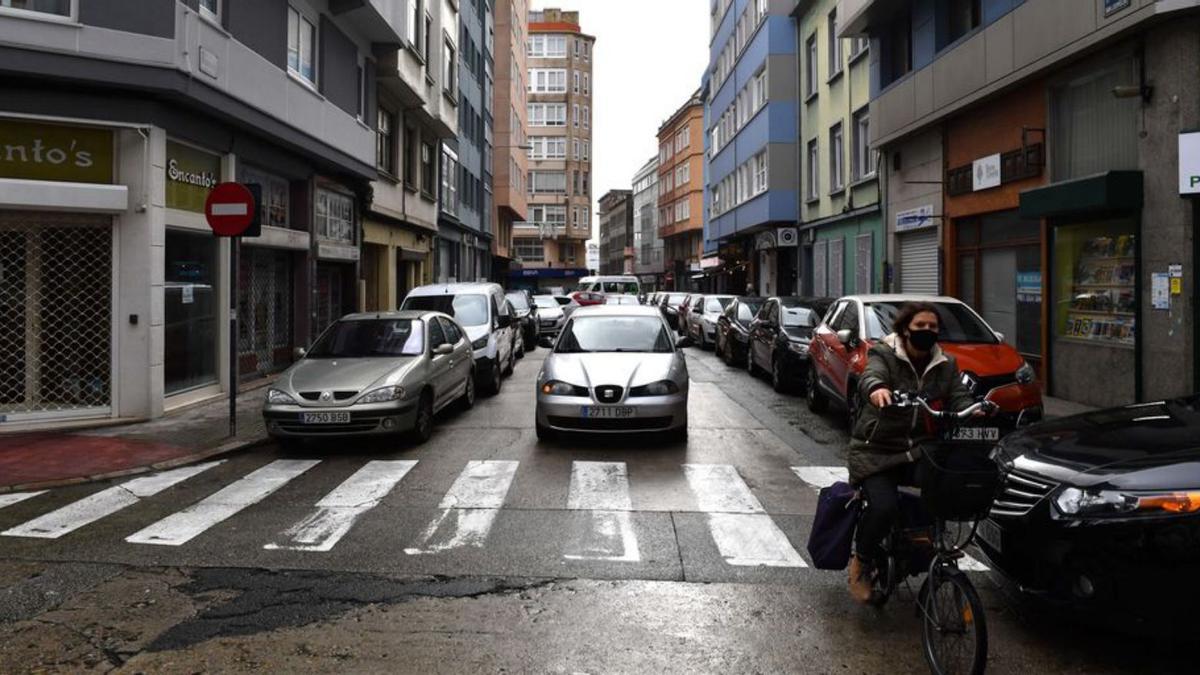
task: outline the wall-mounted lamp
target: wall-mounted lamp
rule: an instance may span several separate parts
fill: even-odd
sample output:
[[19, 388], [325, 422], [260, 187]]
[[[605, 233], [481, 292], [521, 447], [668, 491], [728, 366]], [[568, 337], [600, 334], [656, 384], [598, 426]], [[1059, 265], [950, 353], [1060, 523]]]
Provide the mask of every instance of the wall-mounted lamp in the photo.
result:
[[1140, 97], [1146, 103], [1150, 102], [1153, 92], [1153, 87], [1149, 85], [1119, 85], [1112, 88], [1111, 92], [1114, 97], [1119, 98], [1133, 98]]

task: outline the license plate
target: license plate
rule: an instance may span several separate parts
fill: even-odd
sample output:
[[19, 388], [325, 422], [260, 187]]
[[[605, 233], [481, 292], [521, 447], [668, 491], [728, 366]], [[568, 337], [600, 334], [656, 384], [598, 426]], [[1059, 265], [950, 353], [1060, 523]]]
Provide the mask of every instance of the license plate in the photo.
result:
[[977, 530], [977, 536], [991, 548], [997, 552], [1002, 552], [1002, 532], [999, 526], [989, 519], [986, 519], [979, 522]]
[[1000, 430], [996, 427], [963, 427], [954, 430], [949, 436], [949, 440], [962, 441], [998, 441], [1000, 438]]
[[312, 424], [316, 425], [327, 424], [347, 424], [351, 422], [351, 416], [349, 412], [308, 412], [302, 414], [301, 420], [303, 424]]
[[590, 419], [619, 419], [630, 418], [634, 416], [634, 408], [630, 406], [581, 406], [580, 411], [581, 418]]

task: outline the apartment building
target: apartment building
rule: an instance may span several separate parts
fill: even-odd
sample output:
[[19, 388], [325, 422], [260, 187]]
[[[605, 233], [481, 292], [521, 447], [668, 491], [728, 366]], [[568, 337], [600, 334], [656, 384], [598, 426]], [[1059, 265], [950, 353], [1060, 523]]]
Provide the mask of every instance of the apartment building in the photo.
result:
[[458, 71], [452, 87], [457, 91], [458, 136], [441, 144], [441, 179], [437, 277], [441, 281], [476, 281], [490, 279], [492, 272], [493, 203], [492, 182], [494, 62], [493, 49], [494, 18], [490, 0], [466, 0], [458, 3]]
[[364, 212], [362, 258], [360, 273], [364, 291], [359, 308], [372, 311], [385, 311], [398, 308], [410, 289], [435, 280], [436, 258], [440, 253], [438, 246], [441, 179], [439, 160], [443, 141], [455, 138], [458, 125], [458, 13], [454, 0], [396, 0], [392, 8], [401, 18], [400, 48], [380, 55], [375, 73], [378, 87], [375, 121], [375, 160], [377, 174]]
[[51, 3], [4, 3], [0, 8], [0, 145], [0, 262], [0, 425], [48, 424], [90, 418], [147, 418], [219, 394], [237, 383], [228, 381], [231, 275], [230, 241], [213, 238], [202, 212], [210, 187], [228, 179], [261, 184], [263, 236], [242, 241], [238, 264], [237, 361], [245, 377], [278, 371], [331, 320], [356, 306], [363, 198], [378, 175], [376, 164], [377, 71], [399, 51], [406, 28], [391, 2], [337, 3], [313, 0], [304, 3], [197, 0], [112, 0], [102, 3], [69, 0]]
[[515, 254], [513, 247], [513, 223], [526, 222], [528, 203], [524, 184], [528, 169], [526, 130], [527, 101], [526, 68], [528, 9], [526, 0], [495, 0], [494, 100], [493, 105], [495, 143], [492, 165], [495, 230], [492, 242], [493, 264], [492, 279], [502, 281], [508, 280]]
[[661, 125], [658, 131], [659, 153], [657, 158], [658, 174], [658, 235], [663, 243], [664, 286], [672, 290], [695, 290], [694, 277], [700, 277], [704, 238], [705, 170], [704, 142], [705, 132], [703, 103], [699, 91], [693, 95]]
[[606, 275], [630, 275], [634, 273], [634, 225], [633, 194], [631, 190], [611, 190], [599, 199], [599, 223], [600, 273]]
[[658, 176], [658, 156], [650, 158], [632, 178], [633, 194], [632, 210], [633, 224], [633, 248], [634, 254], [633, 273], [638, 275], [643, 291], [662, 289], [664, 243], [659, 234]]
[[542, 288], [571, 285], [567, 280], [586, 275], [584, 243], [591, 237], [592, 96], [593, 92], [592, 65], [594, 38], [581, 32], [579, 12], [550, 9], [529, 12], [526, 60], [528, 170], [526, 180], [528, 206], [526, 222], [514, 225], [514, 251], [521, 268], [510, 273], [524, 284]]
[[1194, 392], [1200, 381], [1200, 346], [1196, 340], [1195, 265], [1198, 258], [1192, 176], [1198, 174], [1194, 130], [1200, 127], [1200, 3], [1146, 0], [1063, 2], [1059, 0], [977, 0], [951, 4], [844, 0], [838, 6], [842, 36], [871, 39], [871, 143], [881, 151], [889, 258], [895, 262], [895, 287], [905, 291], [929, 288], [930, 268], [941, 289], [973, 305], [1033, 365], [1050, 395], [1097, 406], [1152, 400]]
[[717, 0], [712, 3], [712, 31], [709, 68], [703, 93], [708, 201], [704, 228], [704, 251], [719, 258], [704, 264], [704, 269], [716, 276], [717, 287], [740, 290], [749, 285], [764, 295], [796, 292], [798, 286], [796, 228], [800, 201], [798, 151], [800, 104], [796, 30], [791, 15], [794, 3], [763, 0]]
[[840, 37], [837, 0], [802, 0], [795, 2], [792, 14], [795, 21], [801, 79], [800, 129], [801, 133], [801, 181], [803, 200], [799, 214], [799, 242], [800, 293], [807, 295], [837, 297], [847, 293], [876, 293], [882, 288], [885, 235], [881, 218], [877, 155], [869, 145], [870, 41], [864, 37], [847, 39]]

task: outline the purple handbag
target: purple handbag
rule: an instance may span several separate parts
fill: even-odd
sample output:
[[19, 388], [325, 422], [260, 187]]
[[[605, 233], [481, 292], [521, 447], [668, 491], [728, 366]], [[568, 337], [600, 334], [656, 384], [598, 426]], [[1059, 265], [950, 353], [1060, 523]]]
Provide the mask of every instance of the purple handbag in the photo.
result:
[[836, 482], [819, 490], [818, 504], [807, 547], [810, 556], [816, 568], [826, 570], [842, 570], [846, 568], [851, 554], [853, 537], [861, 507], [861, 501], [856, 490], [845, 482]]

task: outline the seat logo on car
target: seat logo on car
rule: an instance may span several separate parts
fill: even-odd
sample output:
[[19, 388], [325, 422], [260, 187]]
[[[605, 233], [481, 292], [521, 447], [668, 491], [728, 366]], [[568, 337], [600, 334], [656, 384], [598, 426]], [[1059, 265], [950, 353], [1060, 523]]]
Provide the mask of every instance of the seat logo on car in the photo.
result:
[[611, 386], [606, 386], [597, 388], [597, 394], [599, 399], [603, 402], [612, 402], [617, 401], [620, 397], [620, 388]]

